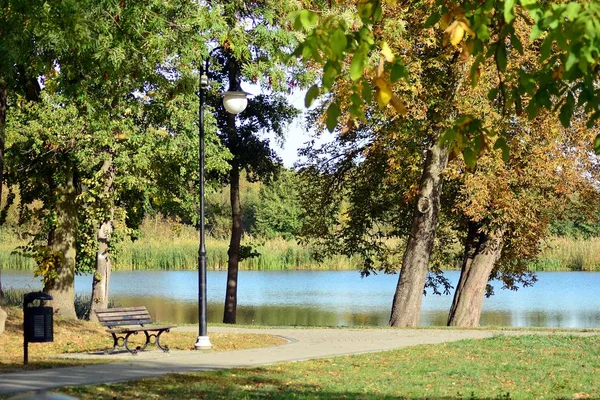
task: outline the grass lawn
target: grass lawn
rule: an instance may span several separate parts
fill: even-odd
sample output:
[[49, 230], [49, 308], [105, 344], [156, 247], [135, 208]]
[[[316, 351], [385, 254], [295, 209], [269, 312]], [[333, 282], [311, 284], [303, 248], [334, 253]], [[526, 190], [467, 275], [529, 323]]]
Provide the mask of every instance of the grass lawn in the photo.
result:
[[[46, 343], [29, 343], [29, 362], [28, 366], [23, 366], [23, 334], [22, 325], [23, 317], [21, 308], [11, 307], [2, 307], [9, 315], [5, 332], [0, 337], [0, 372], [14, 372], [14, 371], [108, 362], [116, 360], [108, 358], [104, 359], [82, 360], [55, 358], [61, 354], [99, 351], [112, 348], [112, 338], [105, 328], [91, 322], [54, 319], [54, 342]], [[270, 346], [284, 343], [284, 339], [266, 334], [220, 334], [214, 333], [209, 337], [213, 346], [212, 351], [223, 351]], [[161, 343], [171, 349], [186, 350], [192, 350], [198, 334], [191, 332], [178, 332], [174, 330], [161, 336]], [[145, 340], [145, 335], [130, 335], [130, 341], [131, 345], [142, 344]], [[146, 351], [158, 348], [150, 345]]]
[[424, 345], [396, 351], [282, 364], [258, 368], [184, 374], [117, 384], [65, 388], [60, 391], [85, 399], [264, 399], [427, 399], [547, 399], [600, 398], [600, 337], [550, 336], [531, 335], [518, 337], [498, 337], [482, 340], [470, 340], [438, 345]]

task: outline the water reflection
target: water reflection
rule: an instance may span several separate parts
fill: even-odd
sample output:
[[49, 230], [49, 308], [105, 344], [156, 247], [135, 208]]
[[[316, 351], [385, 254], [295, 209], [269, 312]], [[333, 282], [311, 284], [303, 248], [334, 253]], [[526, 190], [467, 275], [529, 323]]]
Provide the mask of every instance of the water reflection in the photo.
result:
[[[387, 324], [397, 276], [379, 275], [363, 279], [355, 271], [241, 271], [240, 276], [238, 307], [238, 322], [244, 324], [322, 326], [382, 326]], [[600, 327], [600, 297], [596, 295], [600, 287], [600, 273], [570, 272], [539, 273], [539, 281], [534, 287], [513, 291], [496, 290], [496, 295], [484, 301], [481, 325], [525, 327], [529, 326], [552, 327]], [[146, 305], [156, 320], [177, 323], [197, 323], [197, 274], [193, 271], [135, 271], [137, 272], [114, 272], [111, 284], [112, 299], [120, 306]], [[210, 271], [208, 275], [208, 319], [211, 324], [222, 320], [226, 272]], [[445, 325], [452, 296], [428, 296], [423, 298], [422, 325]], [[3, 271], [2, 278], [3, 286], [39, 290], [41, 284], [28, 273]], [[89, 295], [92, 277], [82, 276], [76, 278], [76, 292]], [[458, 272], [445, 272], [452, 283], [458, 280]]]

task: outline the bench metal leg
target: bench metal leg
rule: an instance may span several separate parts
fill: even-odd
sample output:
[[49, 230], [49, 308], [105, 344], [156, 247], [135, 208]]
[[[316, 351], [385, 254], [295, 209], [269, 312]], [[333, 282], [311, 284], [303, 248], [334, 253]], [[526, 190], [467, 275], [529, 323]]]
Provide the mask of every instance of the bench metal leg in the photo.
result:
[[163, 332], [168, 332], [171, 330], [169, 329], [165, 329], [167, 330], [162, 330], [157, 333], [156, 338], [156, 344], [162, 351], [166, 353], [170, 351], [169, 350], [168, 346], [162, 346], [160, 342], [160, 337]]
[[[165, 346], [161, 345], [160, 340], [160, 335], [164, 332], [169, 332], [169, 330], [162, 330], [155, 333], [151, 333], [153, 334], [148, 333], [148, 331], [144, 331], [144, 332], [146, 336], [146, 342], [142, 349], [141, 350], [145, 349], [148, 344], [155, 344], [164, 352], [169, 352], [169, 350], [168, 346]], [[154, 341], [151, 340], [154, 339]]]
[[136, 332], [131, 332], [127, 333], [124, 339], [124, 346], [132, 355], [136, 355], [138, 351], [140, 351], [144, 349], [146, 347], [147, 343], [142, 347], [138, 346], [134, 349], [133, 350], [129, 348], [128, 341], [129, 336], [133, 334], [137, 335], [138, 333], [138, 331], [134, 331]]
[[113, 348], [109, 350], [105, 350], [105, 351], [106, 354], [110, 354], [116, 351], [117, 348], [122, 346], [123, 345], [119, 345], [119, 339], [125, 340], [123, 339], [125, 338], [117, 336], [115, 333], [111, 333], [113, 340]]
[[170, 332], [170, 329], [162, 329], [164, 330], [153, 331], [157, 333], [150, 333], [146, 330], [142, 330], [144, 333], [146, 338], [145, 343], [141, 346], [136, 346], [134, 349], [130, 348], [128, 340], [130, 335], [134, 334], [136, 335], [141, 331], [133, 331], [125, 333], [123, 332], [124, 336], [111, 332], [113, 340], [113, 349], [104, 351], [106, 354], [110, 354], [116, 351], [120, 347], [124, 347], [130, 354], [135, 355], [140, 351], [144, 351], [149, 344], [156, 344], [159, 349], [166, 353], [169, 352], [169, 347], [160, 343], [160, 337], [163, 332]]

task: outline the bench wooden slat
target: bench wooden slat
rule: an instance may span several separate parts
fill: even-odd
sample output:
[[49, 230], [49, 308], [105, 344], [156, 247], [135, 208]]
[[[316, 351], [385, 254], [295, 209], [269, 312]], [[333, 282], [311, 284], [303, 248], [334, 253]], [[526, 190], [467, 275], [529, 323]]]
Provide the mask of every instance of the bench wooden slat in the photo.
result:
[[142, 325], [151, 324], [152, 320], [150, 315], [145, 306], [140, 307], [117, 308], [102, 310], [97, 310], [96, 314], [100, 323], [104, 326], [110, 327], [126, 325]]
[[107, 331], [109, 332], [120, 333], [148, 331], [157, 331], [170, 329], [175, 327], [177, 326], [146, 326], [144, 327], [134, 327], [128, 328], [126, 327], [122, 328], [118, 328], [108, 329]]
[[112, 308], [96, 310], [94, 311], [98, 314], [128, 311], [142, 311], [147, 312], [147, 308], [144, 306], [133, 306], [135, 307], [116, 308]]
[[[149, 319], [144, 319], [146, 320], [124, 320], [126, 321], [121, 320], [107, 321], [102, 323], [103, 326], [112, 327], [112, 326], [133, 325], [144, 325], [151, 324], [153, 320]], [[143, 329], [141, 326], [138, 328]]]
[[117, 319], [115, 320], [122, 319], [130, 319], [151, 318], [150, 314], [145, 313], [147, 314], [140, 314], [114, 315], [107, 315], [99, 317], [99, 320], [108, 320]]
[[134, 310], [132, 311], [110, 312], [109, 312], [97, 314], [99, 318], [104, 318], [113, 316], [132, 315], [149, 315], [149, 313], [147, 310], [141, 311]]
[[99, 321], [104, 322], [102, 321], [119, 320], [126, 320], [147, 319], [151, 319], [151, 316], [148, 314], [137, 314], [135, 315], [119, 315], [103, 316], [98, 318]]

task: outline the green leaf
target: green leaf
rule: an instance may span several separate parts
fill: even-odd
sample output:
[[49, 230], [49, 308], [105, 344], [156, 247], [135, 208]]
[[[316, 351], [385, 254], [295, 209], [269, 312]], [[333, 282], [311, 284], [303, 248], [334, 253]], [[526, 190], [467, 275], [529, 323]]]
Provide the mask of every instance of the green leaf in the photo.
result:
[[424, 28], [430, 28], [434, 26], [441, 18], [441, 14], [439, 12], [435, 12], [431, 14], [430, 14], [426, 21], [425, 20]]
[[441, 145], [445, 146], [450, 144], [456, 140], [457, 132], [454, 128], [449, 128], [444, 131], [440, 137], [439, 141]]
[[317, 25], [319, 19], [317, 14], [311, 11], [307, 10], [301, 10], [298, 15], [297, 20], [299, 20], [302, 27], [307, 30]]
[[530, 38], [532, 41], [537, 39], [542, 36], [543, 32], [544, 33], [542, 29], [541, 30], [537, 23], [536, 25], [533, 25], [533, 26], [530, 33]]
[[559, 115], [559, 119], [562, 123], [563, 127], [568, 128], [572, 117], [575, 104], [575, 100], [572, 94], [570, 92], [565, 104], [561, 108]]
[[477, 161], [477, 155], [475, 151], [469, 147], [467, 147], [463, 149], [463, 155], [465, 163], [469, 169], [473, 169], [476, 167]]
[[366, 103], [370, 103], [372, 101], [373, 97], [373, 90], [369, 82], [365, 79], [363, 79], [362, 92], [361, 94], [363, 99]]
[[553, 36], [554, 35], [548, 35], [543, 41], [541, 46], [540, 49], [540, 56], [541, 60], [545, 60], [552, 54]]
[[521, 97], [516, 88], [513, 91], [513, 97], [515, 105], [515, 111], [518, 117], [519, 116], [522, 114], [523, 110], [523, 106]]
[[320, 91], [319, 87], [315, 84], [310, 87], [306, 94], [305, 99], [305, 107], [308, 108], [312, 105], [315, 99], [319, 96], [320, 92]]
[[480, 65], [483, 59], [483, 57], [481, 54], [477, 56], [470, 69], [470, 75], [471, 85], [473, 88], [477, 86], [480, 76]]
[[326, 115], [326, 126], [329, 131], [329, 132], [333, 132], [335, 129], [337, 125], [337, 121], [340, 114], [340, 110], [339, 106], [336, 102], [332, 102], [327, 110]]
[[488, 40], [490, 36], [489, 30], [488, 26], [483, 24], [478, 27], [476, 32], [477, 38], [478, 39], [482, 41], [486, 41]]
[[334, 56], [342, 56], [347, 47], [348, 42], [345, 33], [342, 29], [338, 28], [333, 32], [331, 39], [331, 44]]
[[540, 7], [539, 0], [521, 0], [520, 2], [523, 7], [529, 10]]
[[359, 17], [363, 20], [370, 18], [373, 13], [373, 3], [369, 1], [365, 1], [365, 2], [361, 1], [360, 3], [359, 1], [357, 12], [358, 10]]
[[365, 61], [366, 63], [366, 53], [362, 51], [357, 51], [352, 58], [350, 66], [350, 76], [353, 81], [359, 80], [361, 76], [363, 76]]
[[402, 78], [407, 79], [408, 79], [409, 75], [408, 72], [402, 62], [401, 62], [397, 60], [396, 61], [392, 67], [391, 73], [390, 75], [390, 79], [393, 83]]
[[338, 61], [334, 61], [330, 59], [324, 64], [323, 69], [322, 83], [324, 89], [328, 89], [332, 86], [340, 72], [340, 65]]
[[506, 49], [504, 45], [504, 43], [499, 43], [497, 44], [498, 48], [496, 54], [496, 59], [497, 65], [499, 69], [502, 73], [506, 71], [507, 64], [507, 60]]
[[496, 141], [493, 147], [495, 150], [500, 149], [501, 149], [502, 153], [502, 157], [505, 162], [509, 162], [509, 148], [505, 139], [505, 138], [501, 137], [496, 140]]
[[572, 50], [568, 53], [567, 61], [566, 59], [565, 65], [565, 69], [566, 71], [570, 71], [573, 66], [579, 63], [579, 58], [577, 54], [576, 55], [572, 48]]
[[371, 46], [375, 44], [374, 36], [372, 31], [366, 27], [363, 26], [359, 31], [359, 35], [360, 41], [366, 43]]
[[522, 44], [520, 40], [516, 34], [512, 34], [511, 37], [511, 43], [514, 48], [522, 55], [524, 54], [524, 49]]
[[569, 20], [574, 21], [578, 16], [581, 10], [581, 5], [576, 2], [572, 2], [567, 5], [566, 10], [566, 16]]
[[594, 150], [596, 154], [600, 154], [600, 134], [598, 134], [595, 139], [594, 142]]
[[514, 8], [515, 6], [516, 0], [505, 0], [504, 7], [504, 17], [506, 22], [509, 23], [515, 18]]
[[377, 2], [373, 15], [373, 21], [376, 22], [380, 21], [382, 19], [383, 11], [382, 7], [380, 2]]

